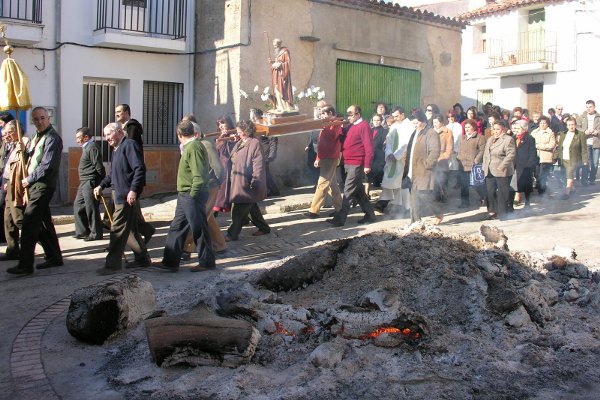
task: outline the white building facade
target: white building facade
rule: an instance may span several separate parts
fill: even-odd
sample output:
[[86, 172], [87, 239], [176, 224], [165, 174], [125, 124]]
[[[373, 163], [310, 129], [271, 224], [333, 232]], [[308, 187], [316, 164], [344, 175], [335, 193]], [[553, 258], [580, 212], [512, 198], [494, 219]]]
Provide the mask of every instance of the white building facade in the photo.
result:
[[600, 46], [600, 0], [564, 1], [506, 0], [502, 1], [488, 1], [486, 5], [461, 16], [470, 23], [463, 33], [462, 54], [462, 103], [466, 108], [473, 105], [481, 109], [483, 104], [489, 101], [504, 108], [523, 107], [530, 112], [537, 111], [547, 114], [547, 109], [561, 103], [566, 111], [580, 113], [585, 109], [585, 101], [589, 99], [600, 101], [600, 84], [596, 78], [598, 61], [597, 50]]
[[[89, 126], [100, 141], [103, 125], [114, 121], [114, 106], [124, 102], [131, 106], [132, 116], [144, 124], [145, 142], [149, 145], [176, 145], [175, 126], [182, 116], [191, 110], [193, 102], [194, 0], [0, 0], [0, 23], [6, 26], [7, 39], [16, 48], [13, 57], [29, 77], [32, 105], [48, 107], [52, 115], [52, 122], [63, 138], [65, 152], [71, 147], [76, 147], [75, 130], [82, 126]], [[66, 186], [61, 184], [61, 199], [66, 200]], [[67, 157], [63, 157], [63, 170], [73, 167], [65, 165]], [[28, 122], [27, 133], [35, 128]], [[107, 148], [104, 144], [103, 149], [108, 157]], [[62, 178], [66, 181], [66, 170]]]

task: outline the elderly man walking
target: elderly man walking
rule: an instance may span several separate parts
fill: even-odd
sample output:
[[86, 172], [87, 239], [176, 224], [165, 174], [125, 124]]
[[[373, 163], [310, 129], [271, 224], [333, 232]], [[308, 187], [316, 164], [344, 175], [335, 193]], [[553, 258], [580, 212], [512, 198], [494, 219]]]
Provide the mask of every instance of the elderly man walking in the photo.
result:
[[347, 116], [350, 123], [351, 124], [346, 133], [343, 146], [344, 168], [346, 173], [346, 177], [342, 202], [342, 208], [332, 219], [328, 219], [327, 222], [335, 226], [340, 227], [345, 224], [350, 208], [350, 199], [355, 198], [365, 214], [363, 218], [356, 222], [363, 224], [375, 222], [375, 216], [373, 207], [363, 185], [365, 175], [369, 173], [373, 155], [372, 138], [371, 129], [368, 123], [363, 120], [360, 107], [356, 105], [352, 105], [347, 110]]
[[116, 122], [107, 125], [103, 132], [105, 139], [110, 146], [114, 149], [111, 166], [111, 171], [94, 190], [95, 197], [101, 196], [104, 188], [112, 187], [112, 195], [115, 206], [111, 227], [109, 247], [104, 267], [96, 271], [101, 275], [105, 275], [117, 273], [123, 268], [121, 260], [130, 232], [134, 238], [128, 242], [135, 255], [135, 261], [126, 267], [130, 268], [151, 266], [151, 262], [146, 245], [138, 230], [136, 204], [144, 186], [146, 169], [139, 146], [134, 140], [126, 138], [120, 123]]
[[188, 233], [191, 229], [194, 242], [197, 248], [198, 256], [198, 265], [190, 270], [194, 272], [209, 270], [215, 268], [215, 260], [208, 228], [206, 213], [206, 205], [209, 195], [208, 187], [209, 177], [209, 163], [206, 148], [195, 137], [194, 127], [190, 121], [183, 121], [177, 127], [177, 136], [182, 146], [182, 152], [177, 175], [177, 188], [178, 194], [175, 215], [169, 229], [162, 262], [156, 265], [161, 269], [173, 272], [178, 271], [184, 244]]
[[76, 135], [76, 141], [82, 148], [82, 153], [79, 164], [78, 170], [80, 182], [74, 202], [75, 238], [87, 241], [101, 240], [103, 237], [103, 227], [101, 221], [99, 206], [99, 201], [94, 197], [93, 190], [101, 181], [106, 175], [105, 169], [103, 164], [99, 146], [93, 141], [91, 132], [88, 127], [82, 127], [77, 130]]
[[[63, 262], [62, 254], [50, 211], [50, 202], [56, 188], [63, 145], [61, 137], [50, 123], [50, 118], [47, 110], [42, 107], [35, 107], [32, 112], [32, 121], [37, 130], [24, 153], [27, 159], [27, 168], [28, 176], [22, 179], [22, 185], [27, 191], [27, 205], [23, 214], [22, 229], [20, 240], [20, 259], [17, 266], [7, 269], [8, 273], [19, 275], [28, 275], [33, 273], [35, 247], [38, 240], [44, 249], [46, 261], [38, 265], [36, 269], [41, 269], [62, 266]], [[19, 143], [19, 150], [24, 150], [23, 144]]]

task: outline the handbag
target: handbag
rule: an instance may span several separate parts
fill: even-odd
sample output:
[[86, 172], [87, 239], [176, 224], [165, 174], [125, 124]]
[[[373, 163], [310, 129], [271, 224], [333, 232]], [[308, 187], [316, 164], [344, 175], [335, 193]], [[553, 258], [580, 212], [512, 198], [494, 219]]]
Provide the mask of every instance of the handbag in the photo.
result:
[[470, 186], [479, 186], [484, 184], [485, 182], [485, 178], [482, 166], [482, 164], [473, 164], [471, 169], [470, 178]]

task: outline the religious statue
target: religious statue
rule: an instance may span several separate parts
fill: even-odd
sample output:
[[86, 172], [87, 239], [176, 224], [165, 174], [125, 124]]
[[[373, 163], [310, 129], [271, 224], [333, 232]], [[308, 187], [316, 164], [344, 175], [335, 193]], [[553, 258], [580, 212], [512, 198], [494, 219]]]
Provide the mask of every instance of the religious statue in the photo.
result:
[[290, 53], [287, 47], [283, 47], [281, 39], [275, 38], [272, 43], [274, 48], [275, 59], [268, 58], [271, 66], [272, 84], [275, 100], [277, 112], [289, 112], [294, 110], [292, 85], [291, 80], [291, 60]]

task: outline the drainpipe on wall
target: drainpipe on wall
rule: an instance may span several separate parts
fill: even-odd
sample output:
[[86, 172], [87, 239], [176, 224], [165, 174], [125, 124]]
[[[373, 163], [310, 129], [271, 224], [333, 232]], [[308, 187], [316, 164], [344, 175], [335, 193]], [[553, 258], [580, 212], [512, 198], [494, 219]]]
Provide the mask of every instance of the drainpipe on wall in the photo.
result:
[[[60, 136], [64, 139], [65, 134], [62, 130], [63, 124], [62, 125], [61, 100], [61, 48], [55, 52], [55, 106], [53, 120], [59, 126], [57, 130]], [[53, 203], [58, 204], [63, 204], [67, 202], [68, 198], [67, 192], [68, 190], [68, 152], [63, 148], [57, 186], [57, 190], [53, 198]], [[62, 27], [61, 23], [62, 17], [62, 0], [56, 0], [55, 28], [56, 26], [56, 43], [62, 43]]]

